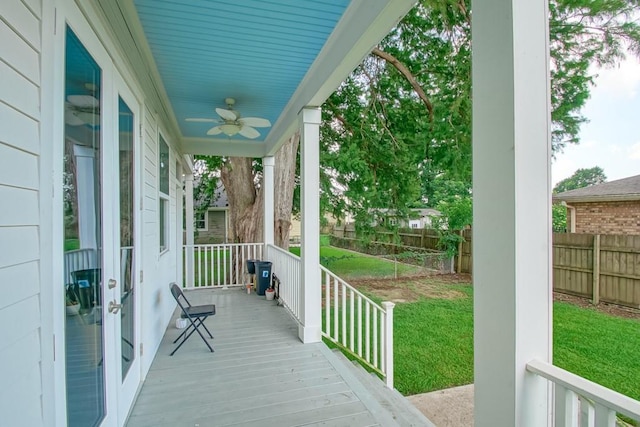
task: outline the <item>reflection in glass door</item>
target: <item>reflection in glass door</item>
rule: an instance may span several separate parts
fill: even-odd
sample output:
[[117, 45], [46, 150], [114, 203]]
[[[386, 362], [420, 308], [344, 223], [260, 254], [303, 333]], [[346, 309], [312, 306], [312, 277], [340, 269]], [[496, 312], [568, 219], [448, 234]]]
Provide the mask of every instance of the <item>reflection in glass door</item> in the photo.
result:
[[101, 96], [101, 70], [70, 28], [66, 29], [65, 70], [65, 118], [63, 195], [64, 233], [64, 281], [66, 289], [66, 315], [65, 320], [67, 419], [68, 426], [98, 426], [105, 416], [105, 386], [102, 303], [102, 235], [101, 206], [102, 190], [100, 177], [102, 152], [100, 118]]
[[135, 237], [134, 226], [134, 114], [120, 96], [118, 100], [119, 120], [119, 163], [120, 239], [120, 284], [121, 350], [122, 382], [126, 377], [128, 372], [135, 359], [135, 350], [134, 321], [135, 317], [134, 288], [135, 279], [134, 274], [134, 241]]

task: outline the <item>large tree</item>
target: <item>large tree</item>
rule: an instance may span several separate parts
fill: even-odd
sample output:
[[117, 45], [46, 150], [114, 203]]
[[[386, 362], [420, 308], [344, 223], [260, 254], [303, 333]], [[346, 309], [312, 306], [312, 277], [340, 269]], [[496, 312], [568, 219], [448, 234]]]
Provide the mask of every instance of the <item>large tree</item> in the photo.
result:
[[577, 170], [569, 177], [562, 180], [557, 183], [553, 190], [554, 193], [561, 193], [567, 191], [594, 185], [606, 182], [607, 178], [603, 169], [598, 166], [595, 166], [591, 168], [582, 168]]
[[[421, 0], [323, 105], [323, 125], [321, 131], [322, 194], [321, 207], [339, 216], [347, 210], [357, 218], [369, 217], [378, 208], [393, 208], [401, 216], [409, 207], [427, 204], [433, 206], [460, 197], [470, 197], [471, 177], [471, 15], [469, 0]], [[636, 18], [640, 0], [550, 0], [550, 17], [552, 141], [554, 151], [562, 150], [567, 143], [577, 143], [581, 124], [586, 122], [580, 111], [588, 98], [594, 76], [591, 65], [611, 66], [624, 57], [626, 51], [640, 54], [640, 26]], [[258, 239], [262, 236], [260, 162], [244, 159], [225, 159], [221, 175], [228, 192], [234, 193], [230, 199], [235, 239], [242, 242]], [[295, 153], [289, 146], [285, 157], [276, 161], [276, 171], [283, 166], [285, 181], [275, 180], [288, 187], [278, 190], [276, 197], [286, 194], [277, 218], [283, 226], [289, 220], [294, 188]], [[284, 228], [279, 234], [284, 237]]]

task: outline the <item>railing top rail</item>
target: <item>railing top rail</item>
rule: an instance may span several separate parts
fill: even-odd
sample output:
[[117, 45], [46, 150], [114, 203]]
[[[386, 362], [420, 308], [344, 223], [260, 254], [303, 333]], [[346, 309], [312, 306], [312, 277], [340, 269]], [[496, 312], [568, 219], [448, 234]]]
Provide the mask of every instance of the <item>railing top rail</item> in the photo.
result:
[[640, 421], [640, 402], [622, 394], [609, 389], [551, 364], [535, 359], [527, 363], [527, 370], [575, 392], [585, 397], [612, 409], [619, 413]]
[[183, 245], [184, 248], [203, 247], [212, 247], [233, 246], [248, 246], [263, 245], [263, 243], [259, 242], [255, 242], [257, 243], [230, 243], [208, 244], [194, 244], [190, 245], [186, 244]]
[[268, 244], [267, 246], [271, 249], [273, 249], [282, 254], [290, 257], [294, 259], [300, 259], [300, 257], [288, 251], [277, 246], [272, 244]]
[[381, 306], [375, 302], [351, 285], [346, 282], [346, 281], [335, 274], [325, 267], [320, 265], [320, 269], [335, 279], [345, 284], [348, 289], [352, 290], [356, 294], [361, 297], [370, 304], [382, 312], [386, 314], [386, 310]]

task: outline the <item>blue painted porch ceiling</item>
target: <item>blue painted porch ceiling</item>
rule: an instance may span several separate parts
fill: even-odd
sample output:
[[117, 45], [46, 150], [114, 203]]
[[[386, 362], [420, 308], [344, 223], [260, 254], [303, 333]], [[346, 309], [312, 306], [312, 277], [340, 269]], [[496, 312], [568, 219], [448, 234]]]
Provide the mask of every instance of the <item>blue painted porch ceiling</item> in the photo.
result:
[[[269, 1], [255, 0], [221, 1], [213, 0], [135, 0], [136, 7], [165, 88], [184, 137], [207, 137], [206, 131], [216, 124], [185, 122], [187, 117], [218, 118], [215, 107], [225, 108], [224, 97], [236, 98], [235, 108], [245, 117], [253, 116], [264, 117], [275, 123], [349, 4], [350, 0], [273, 0]], [[261, 135], [257, 140], [264, 140], [270, 128], [259, 128]], [[238, 135], [232, 139], [246, 140]]]

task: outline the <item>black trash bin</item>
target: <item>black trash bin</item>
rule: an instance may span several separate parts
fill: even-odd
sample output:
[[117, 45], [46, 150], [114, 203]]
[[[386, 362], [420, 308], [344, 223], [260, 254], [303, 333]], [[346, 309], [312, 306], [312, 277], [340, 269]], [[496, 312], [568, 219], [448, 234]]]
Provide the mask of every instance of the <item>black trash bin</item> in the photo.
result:
[[101, 275], [101, 271], [98, 267], [93, 269], [78, 270], [71, 273], [74, 284], [74, 291], [78, 297], [81, 306], [80, 310], [80, 314], [85, 314], [92, 311], [92, 307], [101, 305], [100, 297], [101, 291], [100, 287]]
[[260, 262], [259, 260], [251, 259], [247, 259], [246, 262], [247, 268], [247, 272], [250, 274], [255, 274], [255, 263]]
[[257, 294], [263, 296], [265, 295], [265, 291], [270, 287], [271, 279], [271, 275], [272, 263], [264, 261], [257, 261], [255, 264], [256, 268], [257, 284]]

